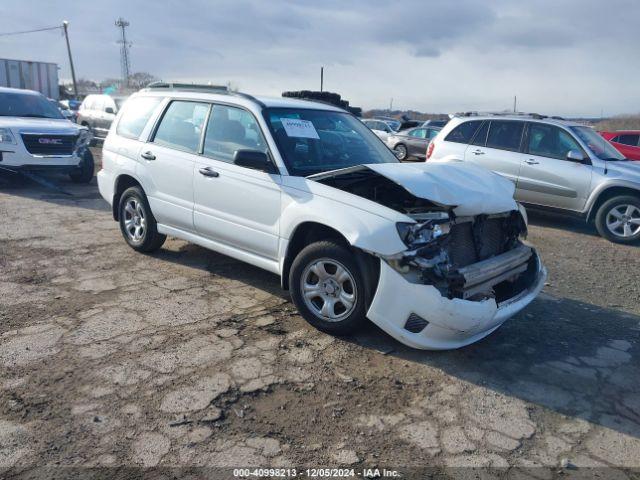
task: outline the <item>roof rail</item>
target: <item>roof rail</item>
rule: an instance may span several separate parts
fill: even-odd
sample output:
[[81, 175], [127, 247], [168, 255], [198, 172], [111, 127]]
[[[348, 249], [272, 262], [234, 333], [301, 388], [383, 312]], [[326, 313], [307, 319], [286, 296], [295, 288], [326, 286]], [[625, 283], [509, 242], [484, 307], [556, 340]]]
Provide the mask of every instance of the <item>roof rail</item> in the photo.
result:
[[507, 111], [499, 112], [487, 112], [470, 111], [466, 112], [459, 112], [452, 115], [455, 117], [462, 117], [485, 116], [519, 116], [542, 120], [541, 119], [549, 118], [557, 120], [566, 120], [562, 117], [558, 116], [549, 116], [536, 113], [518, 112], [511, 112]]
[[265, 107], [264, 103], [249, 94], [229, 90], [228, 86], [222, 85], [209, 85], [205, 84], [165, 82], [157, 81], [147, 85], [146, 90], [158, 90], [162, 89], [167, 90], [172, 90], [196, 92], [206, 92], [225, 95], [238, 96], [254, 102], [263, 107]]
[[229, 91], [228, 87], [223, 85], [213, 85], [189, 83], [177, 83], [169, 82], [157, 81], [151, 83], [147, 85], [146, 89], [159, 89], [182, 90], [194, 90], [198, 91], [205, 90], [213, 90], [217, 92], [220, 91], [225, 92]]

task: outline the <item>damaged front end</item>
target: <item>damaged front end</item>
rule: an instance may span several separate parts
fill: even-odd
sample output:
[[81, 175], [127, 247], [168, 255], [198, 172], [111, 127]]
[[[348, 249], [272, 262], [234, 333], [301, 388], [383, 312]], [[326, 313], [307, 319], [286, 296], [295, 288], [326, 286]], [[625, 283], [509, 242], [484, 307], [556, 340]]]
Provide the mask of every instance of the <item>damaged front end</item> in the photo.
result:
[[435, 286], [446, 298], [458, 298], [468, 300], [483, 300], [493, 298], [499, 303], [516, 295], [527, 288], [535, 275], [537, 265], [534, 250], [520, 241], [528, 234], [526, 224], [519, 211], [512, 211], [500, 214], [455, 217], [452, 212], [436, 212], [416, 216], [417, 223], [397, 223], [398, 232], [409, 250], [384, 259], [396, 270], [404, 275], [412, 276], [414, 281]]
[[514, 188], [512, 182], [473, 165], [427, 164], [368, 165], [315, 175], [313, 180], [372, 201], [404, 215], [406, 220], [395, 224], [397, 233], [407, 249], [391, 255], [367, 249], [370, 254], [380, 258], [380, 269], [376, 291], [366, 316], [392, 336], [409, 346], [425, 349], [451, 349], [471, 344], [489, 334], [535, 299], [544, 285], [546, 271], [535, 250], [524, 242], [527, 234], [526, 214], [513, 199]]

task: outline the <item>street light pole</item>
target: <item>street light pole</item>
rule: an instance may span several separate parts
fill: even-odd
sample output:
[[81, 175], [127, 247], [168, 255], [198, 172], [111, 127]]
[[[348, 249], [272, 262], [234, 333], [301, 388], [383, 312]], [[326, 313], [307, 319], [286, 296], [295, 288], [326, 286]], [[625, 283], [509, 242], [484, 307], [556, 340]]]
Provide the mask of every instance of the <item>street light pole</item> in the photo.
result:
[[78, 92], [76, 79], [73, 61], [71, 52], [69, 39], [68, 34], [68, 21], [64, 20], [63, 23], [63, 27], [69, 59], [72, 78], [75, 98], [78, 99]]

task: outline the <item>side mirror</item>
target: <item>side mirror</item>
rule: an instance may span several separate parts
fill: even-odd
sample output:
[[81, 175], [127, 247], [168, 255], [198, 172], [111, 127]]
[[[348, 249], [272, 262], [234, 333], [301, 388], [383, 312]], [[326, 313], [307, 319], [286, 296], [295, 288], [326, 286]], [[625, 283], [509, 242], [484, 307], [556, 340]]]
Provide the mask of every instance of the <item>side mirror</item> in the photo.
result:
[[275, 173], [276, 170], [274, 165], [271, 161], [266, 153], [258, 150], [240, 149], [242, 150], [236, 150], [233, 157], [233, 163], [236, 165], [261, 171], [268, 173]]
[[113, 108], [111, 107], [106, 107], [105, 110], [106, 113], [111, 114], [115, 114], [115, 112]]
[[574, 162], [581, 163], [585, 161], [585, 157], [583, 153], [577, 150], [571, 150], [567, 152], [566, 159]]

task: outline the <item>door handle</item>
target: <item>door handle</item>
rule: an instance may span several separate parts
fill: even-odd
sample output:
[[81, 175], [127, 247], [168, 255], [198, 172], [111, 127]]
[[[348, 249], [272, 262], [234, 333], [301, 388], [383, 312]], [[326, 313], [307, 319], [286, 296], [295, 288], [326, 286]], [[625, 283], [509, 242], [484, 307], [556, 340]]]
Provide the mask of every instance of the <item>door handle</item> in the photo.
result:
[[525, 160], [525, 164], [526, 163], [529, 165], [535, 165], [539, 164], [539, 162], [533, 159], [527, 159], [529, 160]]
[[204, 167], [200, 169], [199, 168], [199, 173], [207, 177], [219, 177], [219, 172], [215, 171], [209, 167]]
[[156, 158], [156, 156], [151, 152], [152, 151], [142, 152], [141, 157], [144, 158], [146, 160], [155, 160]]
[[486, 153], [478, 149], [472, 152], [473, 153], [476, 155], [483, 155]]

